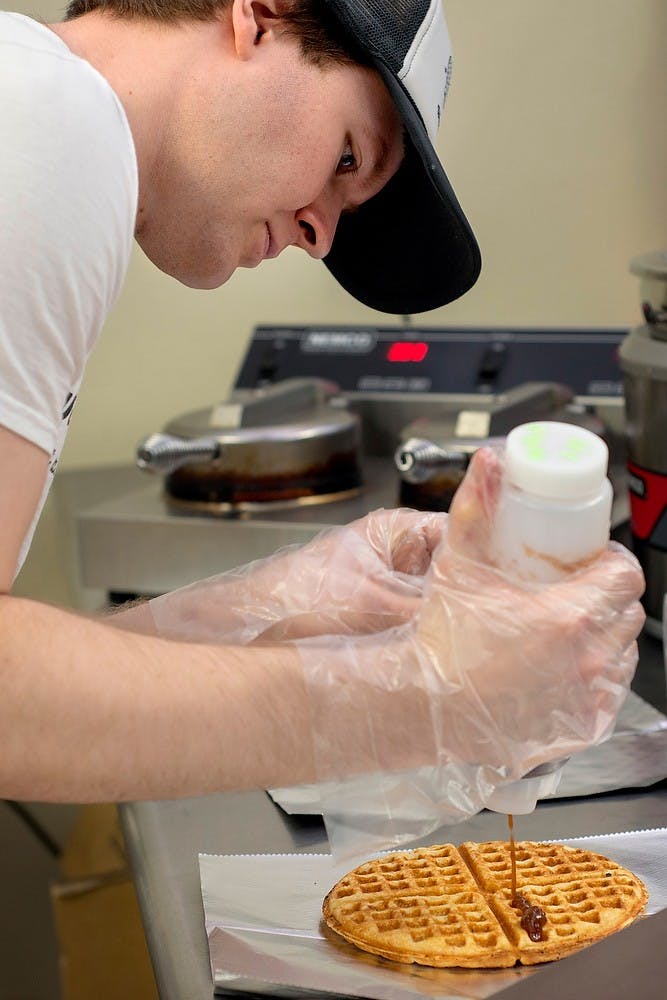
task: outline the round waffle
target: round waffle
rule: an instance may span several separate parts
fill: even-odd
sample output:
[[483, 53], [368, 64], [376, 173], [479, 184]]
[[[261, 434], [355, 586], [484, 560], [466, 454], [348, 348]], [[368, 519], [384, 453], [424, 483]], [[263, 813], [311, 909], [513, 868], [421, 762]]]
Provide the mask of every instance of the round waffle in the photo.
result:
[[528, 965], [558, 959], [616, 931], [633, 921], [645, 905], [649, 895], [642, 881], [625, 868], [594, 852], [548, 843], [518, 842], [516, 846], [517, 890], [531, 905], [541, 907], [546, 917], [541, 940], [533, 941], [521, 925], [521, 914], [512, 904], [511, 868], [509, 844], [499, 841], [478, 844], [469, 842], [457, 848], [449, 844], [386, 855], [363, 864], [339, 880], [323, 901], [323, 915], [327, 926], [359, 948], [397, 962], [442, 967], [492, 968], [509, 967], [519, 962]]

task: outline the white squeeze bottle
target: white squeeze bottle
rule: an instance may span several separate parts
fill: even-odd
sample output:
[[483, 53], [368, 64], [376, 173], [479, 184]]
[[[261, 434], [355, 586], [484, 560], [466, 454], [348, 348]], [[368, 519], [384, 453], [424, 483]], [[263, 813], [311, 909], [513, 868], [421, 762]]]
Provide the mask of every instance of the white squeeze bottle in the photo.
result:
[[[541, 421], [519, 425], [507, 435], [505, 450], [505, 476], [496, 514], [495, 537], [495, 556], [498, 567], [512, 578], [537, 584], [555, 582], [568, 576], [605, 549], [609, 539], [613, 493], [607, 474], [609, 449], [599, 436], [579, 426], [553, 421]], [[540, 765], [520, 780], [495, 790], [486, 806], [496, 811], [514, 814], [531, 813], [537, 800], [556, 792], [565, 760]]]

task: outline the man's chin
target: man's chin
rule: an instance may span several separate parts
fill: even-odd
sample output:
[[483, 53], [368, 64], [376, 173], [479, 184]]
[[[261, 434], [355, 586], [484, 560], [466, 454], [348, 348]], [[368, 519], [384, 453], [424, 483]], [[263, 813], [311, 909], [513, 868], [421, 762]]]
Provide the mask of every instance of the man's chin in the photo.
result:
[[175, 278], [182, 284], [190, 288], [198, 290], [213, 290], [218, 288], [225, 284], [231, 276], [231, 273], [224, 276], [217, 275], [213, 276], [195, 276], [188, 274], [173, 273], [168, 271], [164, 272]]
[[152, 252], [147, 246], [142, 246], [143, 251], [151, 262], [163, 273], [175, 279], [187, 287], [198, 290], [212, 290], [218, 288], [227, 282], [234, 272], [235, 268], [220, 264], [215, 268], [208, 268], [194, 267], [190, 262], [176, 261], [157, 252]]
[[231, 277], [236, 269], [219, 267], [217, 269], [204, 271], [187, 266], [176, 266], [172, 265], [160, 268], [167, 274], [176, 279], [182, 284], [190, 288], [198, 290], [211, 290], [222, 287]]

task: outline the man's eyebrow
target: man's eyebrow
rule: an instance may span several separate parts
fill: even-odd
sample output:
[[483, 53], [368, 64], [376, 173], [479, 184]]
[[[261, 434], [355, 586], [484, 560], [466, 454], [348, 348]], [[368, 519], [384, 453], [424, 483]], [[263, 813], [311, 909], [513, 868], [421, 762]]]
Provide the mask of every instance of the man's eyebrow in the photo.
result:
[[390, 146], [384, 136], [380, 136], [376, 141], [376, 145], [379, 149], [374, 161], [372, 168], [369, 175], [369, 181], [373, 181], [380, 177], [386, 170], [390, 152]]
[[[369, 180], [374, 181], [383, 174], [386, 170], [389, 158], [393, 148], [384, 135], [369, 136], [370, 141], [375, 143], [379, 150], [371, 170]], [[405, 130], [401, 128], [400, 142], [402, 155], [404, 155], [405, 147]]]

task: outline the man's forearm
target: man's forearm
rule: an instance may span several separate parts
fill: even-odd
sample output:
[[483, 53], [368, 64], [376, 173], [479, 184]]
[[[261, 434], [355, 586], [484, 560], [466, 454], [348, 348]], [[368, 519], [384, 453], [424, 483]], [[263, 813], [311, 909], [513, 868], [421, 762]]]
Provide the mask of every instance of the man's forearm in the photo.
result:
[[200, 795], [221, 790], [268, 786], [310, 780], [314, 777], [310, 722], [299, 654], [289, 645], [245, 648], [179, 643], [126, 631], [52, 607], [17, 598], [0, 597], [0, 731], [3, 737], [0, 758], [0, 796], [48, 801], [101, 801]]

